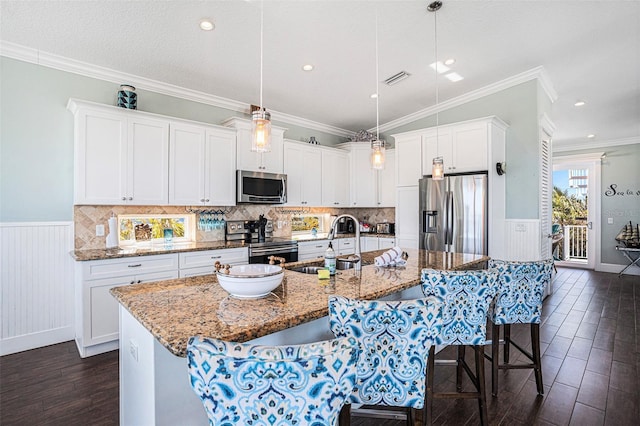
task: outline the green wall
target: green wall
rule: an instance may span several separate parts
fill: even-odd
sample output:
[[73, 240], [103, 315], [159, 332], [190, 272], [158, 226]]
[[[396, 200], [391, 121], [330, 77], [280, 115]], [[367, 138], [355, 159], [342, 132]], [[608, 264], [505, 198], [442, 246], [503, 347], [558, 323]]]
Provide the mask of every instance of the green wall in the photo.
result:
[[[439, 124], [446, 124], [494, 115], [509, 124], [506, 134], [506, 217], [520, 219], [537, 219], [539, 211], [539, 133], [539, 116], [550, 107], [550, 102], [542, 103], [539, 99], [545, 97], [541, 95], [537, 80], [532, 80], [447, 110], [439, 112]], [[411, 123], [386, 131], [382, 137], [388, 140], [394, 140], [389, 135], [435, 126], [436, 121], [435, 116], [430, 116]]]
[[[564, 152], [558, 155], [574, 155], [598, 152], [605, 152], [606, 156], [601, 163], [601, 193], [597, 195], [601, 198], [600, 222], [601, 226], [601, 247], [596, 248], [601, 254], [601, 262], [607, 264], [628, 264], [623, 255], [615, 250], [616, 243], [615, 238], [624, 224], [631, 222], [635, 225], [640, 222], [640, 143], [628, 145], [610, 146], [604, 148]], [[611, 185], [615, 185], [616, 193], [611, 192]], [[608, 218], [613, 218], [613, 224], [608, 224]]]
[[[69, 221], [73, 219], [73, 115], [65, 108], [70, 97], [106, 104], [114, 105], [119, 84], [79, 75], [0, 56], [0, 222]], [[218, 124], [229, 117], [244, 115], [226, 109], [143, 90], [138, 90], [138, 110], [214, 124]], [[345, 142], [345, 138], [285, 123], [274, 121], [274, 125], [286, 128], [285, 138], [300, 140], [315, 136], [324, 146]]]

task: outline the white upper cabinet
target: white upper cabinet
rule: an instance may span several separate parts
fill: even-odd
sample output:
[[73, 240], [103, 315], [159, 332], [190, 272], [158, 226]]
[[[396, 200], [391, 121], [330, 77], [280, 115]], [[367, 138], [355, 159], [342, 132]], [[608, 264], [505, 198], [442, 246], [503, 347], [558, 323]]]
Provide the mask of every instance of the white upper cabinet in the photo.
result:
[[74, 204], [104, 204], [161, 205], [168, 203], [168, 143], [169, 127], [167, 122], [147, 117], [145, 114], [92, 103], [70, 100], [68, 107], [75, 115]]
[[236, 166], [237, 170], [244, 170], [275, 173], [283, 173], [283, 145], [285, 128], [272, 126], [271, 139], [271, 151], [266, 153], [259, 153], [251, 151], [251, 122], [250, 120], [233, 117], [223, 122], [223, 125], [229, 127], [236, 129], [237, 145], [237, 159]]
[[201, 126], [177, 122], [172, 122], [171, 127], [170, 150], [169, 203], [175, 205], [194, 205], [227, 206], [235, 205], [235, 132], [229, 129], [210, 126]]
[[[445, 173], [453, 173], [452, 164], [453, 157], [452, 136], [451, 129], [440, 128], [437, 132], [432, 130], [426, 132], [422, 136], [422, 175], [432, 175], [432, 169], [433, 159], [437, 157], [442, 157], [445, 169]], [[420, 158], [417, 153], [415, 154]]]
[[349, 206], [350, 177], [349, 168], [349, 154], [345, 151], [334, 149], [322, 149], [322, 188], [321, 205], [326, 207], [343, 208]]
[[370, 144], [362, 142], [348, 143], [339, 145], [341, 148], [349, 150], [350, 162], [350, 207], [393, 207], [395, 204], [395, 192], [393, 188], [395, 185], [395, 154], [393, 150], [386, 150], [385, 169], [379, 171], [372, 168], [370, 155], [371, 151]]
[[397, 186], [411, 186], [418, 185], [419, 178], [422, 178], [422, 156], [421, 158], [422, 134], [419, 132], [411, 132], [401, 135], [393, 135], [395, 139], [395, 180]]
[[320, 206], [322, 202], [321, 197], [322, 194], [320, 185], [322, 181], [322, 152], [317, 146], [290, 141], [284, 141], [284, 173], [287, 174], [287, 205]]

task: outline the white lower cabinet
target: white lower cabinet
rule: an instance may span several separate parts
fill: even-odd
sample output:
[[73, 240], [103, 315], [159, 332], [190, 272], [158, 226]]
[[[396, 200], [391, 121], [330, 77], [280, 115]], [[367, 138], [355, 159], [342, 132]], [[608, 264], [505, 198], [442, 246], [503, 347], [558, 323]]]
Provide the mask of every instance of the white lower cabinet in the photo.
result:
[[[300, 261], [323, 258], [327, 249], [329, 244], [329, 240], [316, 240], [312, 241], [298, 241], [298, 260]], [[336, 240], [332, 240], [335, 242], [332, 245], [337, 254], [337, 251], [335, 245]]]
[[108, 292], [111, 288], [119, 286], [165, 280], [178, 278], [178, 254], [173, 254], [125, 258], [80, 262], [76, 263], [76, 283], [75, 288], [76, 310], [76, 343], [81, 357], [86, 357], [113, 350], [118, 348], [119, 325], [118, 314], [118, 301]]
[[181, 253], [179, 253], [179, 277], [182, 278], [205, 275], [213, 274], [215, 269], [214, 267], [216, 260], [223, 264], [237, 265], [244, 264], [248, 264], [248, 248], [241, 248], [223, 249]]
[[[336, 252], [336, 254], [341, 256], [344, 255], [355, 254], [355, 247], [356, 243], [355, 238], [341, 238], [339, 239], [335, 239], [334, 249]], [[337, 250], [335, 246], [335, 245], [337, 245]]]
[[361, 238], [361, 251], [363, 252], [379, 250], [385, 249], [386, 250], [395, 247], [395, 238], [387, 237], [374, 237], [366, 236]]

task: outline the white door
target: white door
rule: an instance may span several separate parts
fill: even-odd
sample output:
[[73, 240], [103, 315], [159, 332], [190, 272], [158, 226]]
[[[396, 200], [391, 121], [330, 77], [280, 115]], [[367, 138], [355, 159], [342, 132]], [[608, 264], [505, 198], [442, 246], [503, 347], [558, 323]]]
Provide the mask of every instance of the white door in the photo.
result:
[[236, 175], [235, 171], [236, 157], [236, 145], [235, 136], [231, 133], [214, 129], [206, 129], [205, 157], [205, 200], [205, 204], [215, 206], [231, 206], [235, 205], [236, 197]]
[[172, 124], [170, 134], [170, 171], [169, 190], [170, 198], [169, 203], [175, 205], [203, 205], [205, 201], [205, 190], [204, 186], [205, 176], [204, 168], [205, 164], [204, 156], [205, 136], [204, 128], [193, 126]]
[[[596, 262], [596, 249], [599, 245], [600, 231], [600, 223], [599, 200], [601, 153], [594, 154], [569, 156], [558, 156], [553, 159], [553, 180], [554, 192], [560, 190], [568, 202], [586, 206], [585, 214], [581, 216], [562, 224], [563, 239], [560, 252], [555, 255], [560, 258], [559, 265], [572, 266], [594, 269]], [[556, 202], [554, 208], [554, 223], [561, 213]]]
[[165, 121], [150, 120], [137, 118], [128, 120], [128, 138], [127, 191], [127, 203], [139, 205], [168, 205], [168, 189], [169, 124]]

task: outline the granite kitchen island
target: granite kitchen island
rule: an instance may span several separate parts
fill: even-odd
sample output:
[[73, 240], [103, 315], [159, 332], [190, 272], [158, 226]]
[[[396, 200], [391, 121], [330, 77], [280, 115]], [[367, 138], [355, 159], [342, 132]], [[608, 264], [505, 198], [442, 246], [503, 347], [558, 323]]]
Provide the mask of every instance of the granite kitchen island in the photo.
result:
[[[328, 280], [319, 280], [317, 276], [286, 270], [282, 284], [268, 296], [260, 299], [243, 300], [232, 297], [218, 285], [215, 275], [179, 279], [113, 288], [111, 292], [120, 304], [120, 424], [125, 425], [151, 425], [156, 424], [207, 425], [208, 421], [201, 403], [189, 385], [186, 356], [186, 347], [189, 337], [198, 334], [230, 341], [270, 344], [297, 344], [333, 338], [328, 326], [328, 296], [334, 294], [363, 299], [395, 298], [400, 299], [423, 297], [420, 288], [420, 271], [424, 268], [453, 270], [477, 268], [489, 259], [485, 256], [406, 249], [410, 257], [405, 267], [397, 268], [380, 268], [373, 265], [373, 258], [385, 251], [363, 253], [363, 266], [361, 271], [345, 270]], [[285, 265], [290, 267], [317, 264], [317, 260]]]

